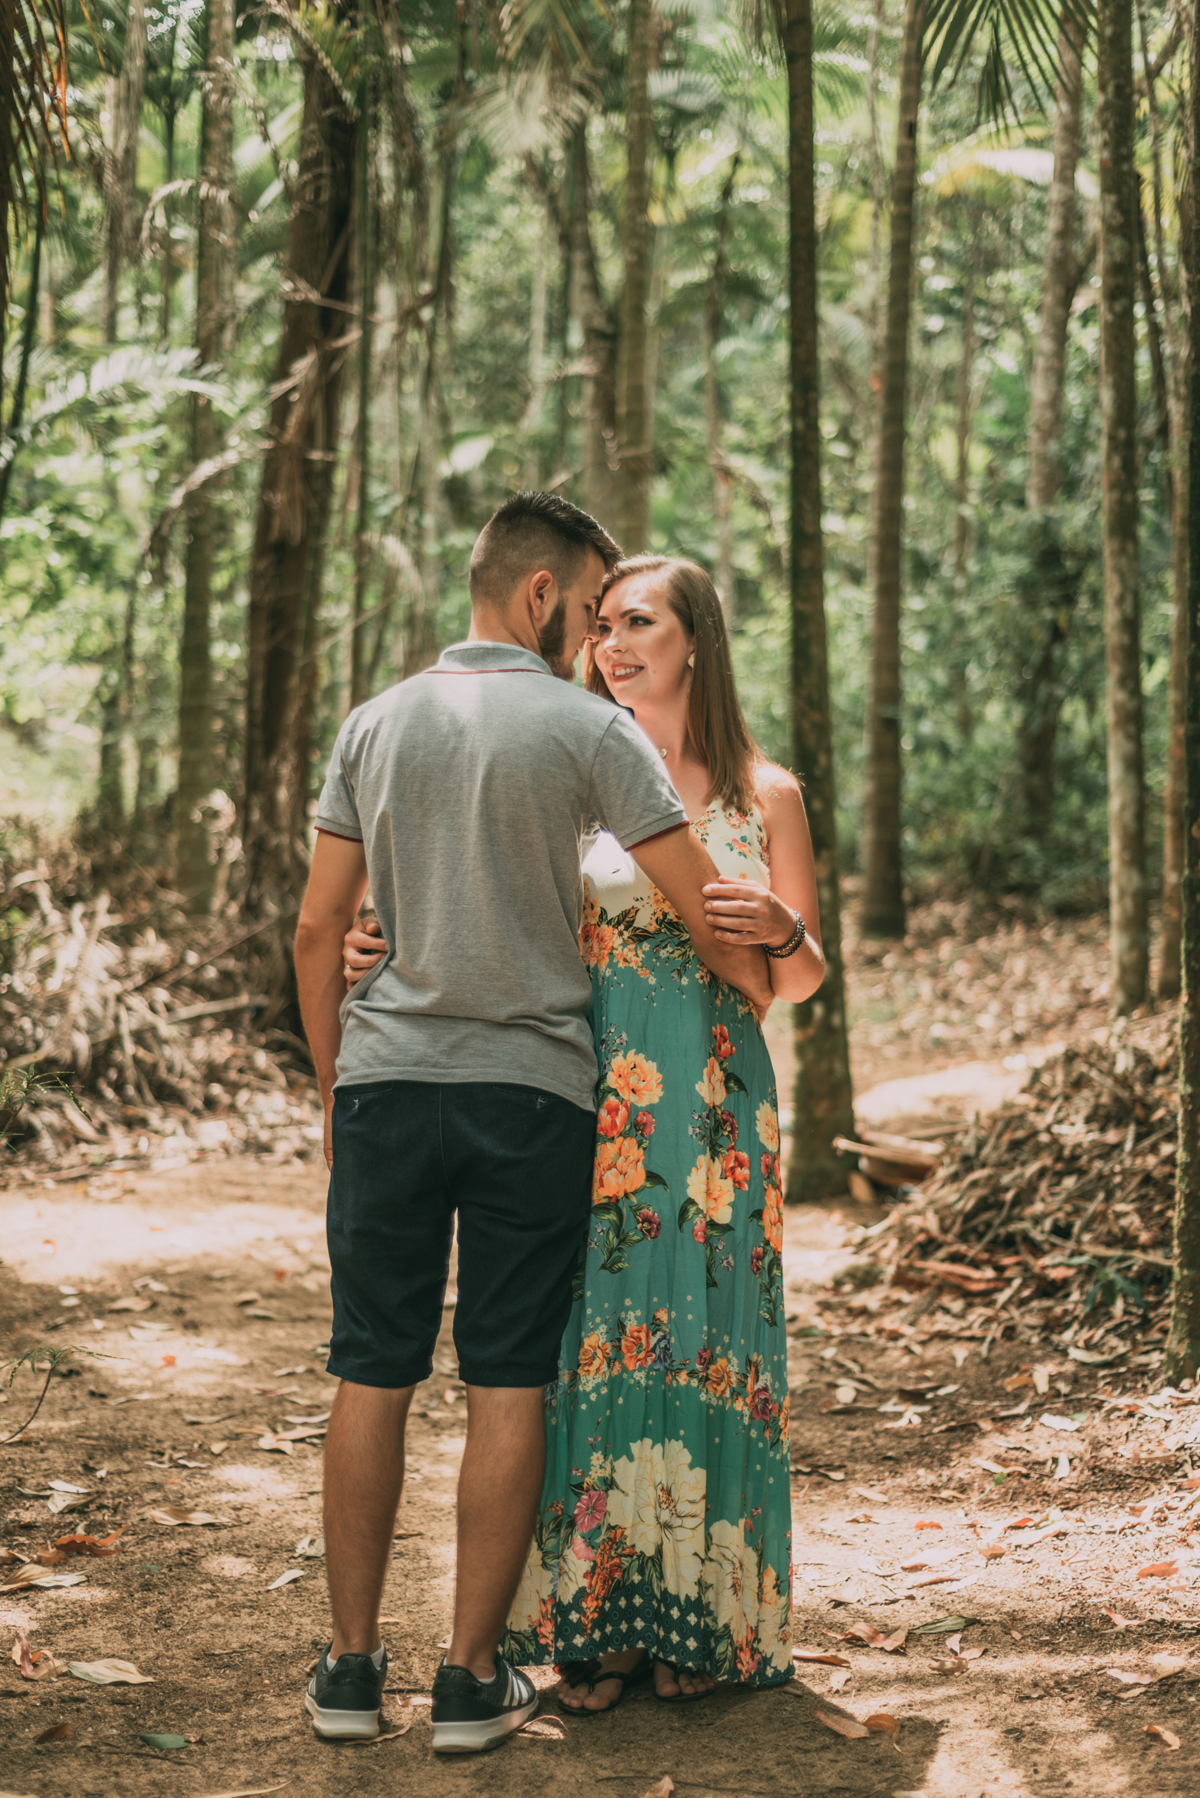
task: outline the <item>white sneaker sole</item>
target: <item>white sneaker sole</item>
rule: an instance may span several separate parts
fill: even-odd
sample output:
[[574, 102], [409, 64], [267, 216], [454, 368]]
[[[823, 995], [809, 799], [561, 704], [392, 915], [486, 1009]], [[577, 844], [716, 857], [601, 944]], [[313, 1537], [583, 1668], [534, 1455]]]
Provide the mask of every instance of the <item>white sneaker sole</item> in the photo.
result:
[[322, 1737], [331, 1740], [367, 1740], [376, 1738], [380, 1732], [378, 1711], [341, 1711], [321, 1708], [310, 1694], [305, 1694], [305, 1707], [313, 1719], [315, 1732]]
[[529, 1702], [496, 1718], [472, 1722], [432, 1723], [432, 1746], [435, 1753], [475, 1753], [485, 1751], [499, 1744], [510, 1734], [521, 1728], [537, 1712], [539, 1700], [536, 1693]]

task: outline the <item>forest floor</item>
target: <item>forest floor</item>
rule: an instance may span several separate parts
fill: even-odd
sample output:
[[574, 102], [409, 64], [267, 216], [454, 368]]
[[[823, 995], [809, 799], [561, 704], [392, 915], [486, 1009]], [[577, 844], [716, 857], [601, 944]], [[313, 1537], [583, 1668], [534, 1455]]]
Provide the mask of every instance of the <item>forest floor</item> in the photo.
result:
[[[391, 1666], [384, 1738], [338, 1749], [317, 1742], [301, 1709], [306, 1668], [328, 1637], [320, 1539], [321, 1422], [333, 1392], [321, 1355], [329, 1327], [321, 1168], [311, 1157], [283, 1164], [199, 1149], [72, 1182], [23, 1177], [4, 1188], [0, 1308], [14, 1352], [39, 1342], [77, 1351], [22, 1440], [0, 1450], [1, 1550], [30, 1557], [63, 1533], [122, 1533], [119, 1553], [55, 1564], [83, 1582], [0, 1593], [0, 1798], [185, 1798], [276, 1789], [314, 1797], [409, 1790], [434, 1798], [575, 1793], [582, 1798], [639, 1798], [667, 1775], [682, 1798], [789, 1798], [798, 1791], [869, 1798], [1061, 1798], [1061, 1794], [1194, 1794], [1200, 1786], [1200, 1588], [1187, 1530], [1200, 1493], [1192, 1461], [1192, 1393], [1165, 1394], [1153, 1343], [1123, 1375], [1081, 1366], [1053, 1347], [967, 1335], [868, 1332], [831, 1288], [860, 1229], [884, 1213], [854, 1204], [789, 1209], [785, 1255], [793, 1418], [796, 1648], [808, 1652], [789, 1687], [670, 1710], [636, 1692], [612, 1718], [564, 1719], [549, 1700], [534, 1726], [486, 1758], [434, 1760], [425, 1697], [450, 1621], [454, 1487], [465, 1409], [447, 1330], [411, 1423], [409, 1472], [385, 1603]], [[998, 1104], [1048, 1046], [1104, 1028], [1104, 936], [1092, 920], [1033, 927], [942, 911], [919, 913], [905, 948], [854, 960], [854, 1049], [864, 1122], [928, 1126]], [[62, 1662], [131, 1661], [153, 1684], [103, 1686], [72, 1675], [24, 1680], [7, 1651], [17, 1634]], [[38, 1384], [26, 1369], [0, 1409], [0, 1435], [20, 1424]], [[820, 1718], [898, 1721], [848, 1739]], [[188, 1738], [186, 1747], [158, 1750], [141, 1738], [161, 1733]], [[165, 1506], [209, 1521], [162, 1521]], [[0, 1560], [0, 1585], [11, 1582], [21, 1563]], [[785, 1092], [787, 1045], [773, 1041]]]

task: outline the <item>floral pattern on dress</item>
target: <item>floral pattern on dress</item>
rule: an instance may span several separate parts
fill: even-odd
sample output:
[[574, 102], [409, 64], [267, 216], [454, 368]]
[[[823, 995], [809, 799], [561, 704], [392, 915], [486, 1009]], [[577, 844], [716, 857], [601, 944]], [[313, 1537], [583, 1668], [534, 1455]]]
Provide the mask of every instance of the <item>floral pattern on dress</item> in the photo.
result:
[[[778, 1110], [769, 1056], [752, 1006], [702, 967], [679, 918], [658, 890], [622, 867], [614, 844], [599, 876], [589, 858], [581, 951], [590, 969], [600, 1082], [590, 1227], [555, 1385], [547, 1389], [547, 1473], [528, 1564], [510, 1616], [504, 1651], [518, 1663], [562, 1662], [635, 1646], [745, 1685], [771, 1685], [790, 1678], [791, 1535], [788, 1383], [782, 1300], [782, 1191]], [[765, 877], [767, 854], [760, 816], [716, 806], [695, 822], [722, 872]]]

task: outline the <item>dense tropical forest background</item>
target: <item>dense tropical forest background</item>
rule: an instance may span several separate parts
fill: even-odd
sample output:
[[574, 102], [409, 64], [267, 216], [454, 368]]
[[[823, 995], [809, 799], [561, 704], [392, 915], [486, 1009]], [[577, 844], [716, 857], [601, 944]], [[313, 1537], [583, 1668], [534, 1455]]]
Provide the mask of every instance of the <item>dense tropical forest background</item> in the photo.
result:
[[[771, 26], [712, 0], [658, 6], [646, 18], [644, 192], [630, 193], [631, 11], [568, 5], [383, 7], [170, 5], [104, 4], [70, 10], [66, 139], [46, 124], [45, 204], [13, 244], [5, 361], [0, 689], [14, 807], [65, 824], [82, 804], [104, 835], [160, 859], [173, 835], [181, 718], [211, 733], [192, 790], [244, 800], [255, 556], [267, 444], [303, 430], [322, 509], [297, 621], [311, 785], [346, 707], [419, 667], [465, 628], [465, 563], [478, 524], [517, 485], [549, 485], [598, 510], [630, 541], [629, 506], [617, 500], [622, 329], [640, 333], [645, 547], [694, 555], [717, 575], [734, 628], [741, 685], [761, 744], [788, 761], [788, 109], [782, 59]], [[1074, 112], [1067, 267], [1054, 267], [1055, 113], [1048, 85], [1014, 59], [1005, 117], [980, 112], [979, 47], [958, 79], [925, 80], [919, 123], [903, 535], [903, 854], [907, 879], [1037, 894], [1053, 909], [1102, 902], [1107, 865], [1097, 229], [1099, 199], [1094, 41], [1089, 41]], [[861, 867], [873, 610], [871, 536], [903, 15], [882, 3], [818, 10], [813, 53], [824, 546], [841, 867]], [[1139, 5], [1134, 36], [1138, 194], [1136, 429], [1148, 880], [1160, 890], [1173, 590], [1171, 494], [1178, 462], [1180, 110], [1186, 59], [1179, 10]], [[345, 138], [315, 249], [339, 265], [335, 317], [320, 321], [322, 362], [280, 376], [281, 332], [304, 296], [288, 237], [303, 198], [306, 81], [314, 130]], [[1056, 280], [1068, 315], [1058, 417], [1036, 415], [1040, 313]], [[1046, 440], [1058, 441], [1056, 491], [1032, 491]], [[187, 718], [196, 673], [210, 680], [211, 721]], [[208, 657], [184, 616], [207, 603]]]
[[795, 1022], [807, 1137], [796, 1126], [793, 1197], [842, 1180], [831, 1138], [852, 1123], [839, 905], [852, 904], [862, 938], [903, 939], [908, 905], [933, 892], [1058, 914], [1109, 909], [1111, 1009], [1119, 1015], [1180, 992], [1189, 526], [1191, 20], [1177, 0], [876, 0], [864, 6], [709, 0], [267, 0], [238, 12], [231, 0], [3, 0], [3, 359], [0, 377], [0, 714], [7, 787], [0, 850], [10, 871], [59, 854], [58, 889], [84, 906], [142, 883], [126, 932], [162, 917], [238, 921], [273, 962], [265, 1022], [296, 1035], [286, 948], [306, 868], [308, 826], [325, 756], [347, 708], [428, 664], [467, 625], [466, 564], [475, 532], [501, 498], [520, 486], [553, 487], [600, 515], [627, 549], [687, 553], [711, 569], [728, 612], [742, 692], [759, 742], [805, 779], [831, 974]]

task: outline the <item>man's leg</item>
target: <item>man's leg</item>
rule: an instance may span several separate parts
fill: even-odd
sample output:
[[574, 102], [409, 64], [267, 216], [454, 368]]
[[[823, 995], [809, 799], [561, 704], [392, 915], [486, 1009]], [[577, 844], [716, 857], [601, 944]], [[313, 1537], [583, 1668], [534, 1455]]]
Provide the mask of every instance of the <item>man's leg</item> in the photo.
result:
[[404, 1441], [407, 1416], [415, 1387], [392, 1389], [369, 1387], [342, 1381], [334, 1401], [325, 1444], [324, 1511], [325, 1556], [333, 1620], [332, 1658], [346, 1652], [372, 1655], [380, 1646], [379, 1612], [404, 1474]]
[[468, 1434], [458, 1485], [457, 1572], [453, 1634], [445, 1658], [450, 1665], [467, 1667], [481, 1680], [492, 1679], [499, 1641], [529, 1553], [545, 1463], [544, 1387], [498, 1388], [468, 1385]]

